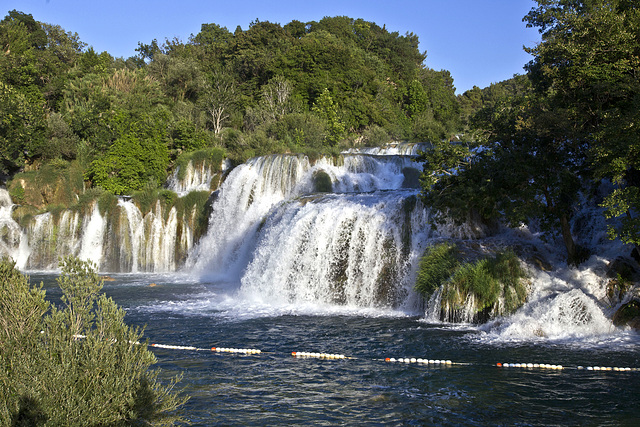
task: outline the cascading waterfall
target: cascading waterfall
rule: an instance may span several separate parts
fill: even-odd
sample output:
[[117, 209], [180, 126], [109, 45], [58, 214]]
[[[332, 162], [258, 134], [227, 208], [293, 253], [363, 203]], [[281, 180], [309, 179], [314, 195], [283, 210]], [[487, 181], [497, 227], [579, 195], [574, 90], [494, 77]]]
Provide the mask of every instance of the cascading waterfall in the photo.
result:
[[412, 284], [412, 267], [423, 250], [429, 236], [426, 212], [415, 201], [415, 191], [365, 194], [346, 194], [328, 195], [308, 200], [304, 199], [281, 205], [274, 211], [266, 222], [257, 244], [257, 249], [241, 280], [242, 284], [241, 292], [246, 297], [274, 303], [307, 303], [336, 304], [363, 307], [402, 307], [413, 310], [415, 301], [410, 299]]
[[237, 279], [246, 259], [253, 238], [262, 220], [272, 207], [291, 195], [302, 176], [309, 168], [309, 163], [306, 157], [292, 156], [270, 156], [252, 159], [232, 171], [225, 182], [214, 204], [209, 223], [209, 231], [202, 239], [187, 261], [187, 270], [199, 272], [206, 276], [226, 280]]
[[424, 151], [431, 145], [427, 143], [419, 143], [397, 142], [380, 147], [370, 147], [349, 149], [345, 154], [363, 154], [379, 156], [416, 156], [420, 151]]
[[[416, 301], [410, 301], [413, 274], [417, 259], [424, 249], [429, 233], [426, 211], [417, 201], [416, 190], [402, 190], [408, 168], [417, 167], [409, 158], [351, 155], [338, 160], [323, 157], [313, 165], [304, 156], [273, 156], [253, 159], [231, 172], [214, 203], [209, 223], [209, 233], [200, 242], [188, 261], [186, 271], [197, 271], [208, 279], [241, 283], [241, 293], [244, 297], [273, 302], [309, 302], [374, 307], [407, 307]], [[335, 194], [315, 194], [314, 177], [320, 171], [330, 178]]]
[[553, 274], [542, 271], [533, 272], [532, 289], [528, 299], [524, 306], [507, 318], [501, 318], [483, 325], [481, 329], [487, 333], [482, 338], [491, 341], [513, 342], [547, 339], [559, 341], [572, 341], [576, 339], [597, 342], [601, 339], [609, 337], [615, 330], [610, 318], [614, 308], [607, 299], [602, 280], [595, 272], [602, 269], [603, 260], [597, 257], [593, 257], [578, 270], [565, 267], [559, 269]]
[[176, 210], [174, 206], [167, 213], [158, 201], [150, 211], [144, 215], [131, 200], [119, 200], [117, 206], [116, 223], [109, 226], [114, 229], [107, 234], [112, 241], [108, 246], [111, 252], [106, 263], [108, 264], [107, 269], [111, 271], [144, 272], [171, 272], [176, 270], [177, 266], [176, 254], [186, 250], [185, 246], [190, 248], [190, 243], [183, 239], [179, 241], [177, 237], [179, 233], [188, 236], [193, 235], [187, 231], [187, 225], [178, 221]]
[[254, 251], [267, 250], [255, 246], [258, 230], [264, 226], [268, 214], [282, 202], [315, 192], [314, 175], [322, 171], [330, 177], [334, 191], [354, 191], [395, 190], [401, 188], [404, 180], [403, 170], [416, 164], [407, 159], [389, 158], [365, 159], [361, 156], [345, 156], [342, 165], [332, 159], [322, 158], [313, 165], [303, 156], [278, 155], [253, 159], [233, 170], [222, 187], [213, 208], [209, 223], [209, 231], [192, 253], [187, 263], [188, 271], [198, 271], [204, 277], [217, 280], [238, 281]]
[[92, 211], [88, 218], [84, 223], [81, 246], [78, 256], [80, 259], [93, 261], [97, 266], [101, 266], [103, 257], [103, 246], [106, 222], [100, 213], [97, 203], [94, 203]]

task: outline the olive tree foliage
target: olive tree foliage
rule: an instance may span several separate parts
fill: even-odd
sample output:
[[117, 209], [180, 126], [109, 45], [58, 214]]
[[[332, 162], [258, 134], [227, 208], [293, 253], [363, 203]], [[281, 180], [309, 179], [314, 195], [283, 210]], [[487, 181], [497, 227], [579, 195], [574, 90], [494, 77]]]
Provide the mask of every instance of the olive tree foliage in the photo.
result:
[[30, 426], [43, 425], [72, 425], [76, 426], [113, 425], [173, 425], [183, 420], [175, 411], [187, 400], [173, 389], [179, 378], [175, 378], [165, 385], [157, 380], [158, 372], [148, 369], [157, 361], [142, 340], [142, 331], [124, 324], [125, 312], [101, 292], [102, 282], [91, 263], [68, 257], [61, 262], [62, 271], [57, 281], [63, 293], [61, 306], [48, 303], [42, 284], [33, 287], [27, 278], [15, 269], [13, 262], [6, 259], [0, 260], [0, 340], [3, 344], [0, 354], [0, 425]]

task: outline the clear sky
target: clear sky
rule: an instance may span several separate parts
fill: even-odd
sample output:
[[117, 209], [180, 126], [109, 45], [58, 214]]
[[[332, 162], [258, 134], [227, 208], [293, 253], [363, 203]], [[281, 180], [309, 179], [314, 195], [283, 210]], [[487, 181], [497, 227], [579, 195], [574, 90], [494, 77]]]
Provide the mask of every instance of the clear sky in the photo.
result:
[[77, 32], [81, 40], [99, 52], [106, 51], [116, 57], [134, 56], [138, 42], [148, 43], [155, 38], [160, 42], [177, 37], [186, 42], [191, 34], [197, 34], [202, 23], [214, 23], [226, 27], [233, 32], [238, 25], [245, 31], [255, 19], [285, 24], [295, 19], [304, 22], [319, 20], [326, 16], [348, 16], [352, 18], [362, 18], [402, 34], [412, 32], [419, 36], [421, 51], [427, 51], [426, 66], [438, 70], [445, 69], [451, 71], [458, 94], [476, 85], [482, 88], [523, 72], [523, 66], [532, 58], [523, 51], [523, 46], [534, 46], [541, 39], [536, 29], [527, 28], [521, 19], [537, 4], [532, 0], [397, 0], [393, 1], [371, 0], [284, 0], [280, 1], [258, 0], [163, 0], [147, 1], [125, 0], [2, 0], [0, 4], [2, 16], [12, 9], [31, 14], [39, 21], [62, 26], [66, 31]]

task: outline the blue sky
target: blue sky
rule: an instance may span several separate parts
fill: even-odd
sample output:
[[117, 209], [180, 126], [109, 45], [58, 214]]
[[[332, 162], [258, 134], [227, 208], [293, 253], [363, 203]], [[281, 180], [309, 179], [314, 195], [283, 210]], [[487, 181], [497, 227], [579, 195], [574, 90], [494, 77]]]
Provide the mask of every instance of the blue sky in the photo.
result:
[[361, 18], [400, 33], [413, 32], [419, 36], [421, 51], [427, 51], [426, 66], [438, 70], [445, 69], [451, 71], [458, 94], [476, 85], [481, 88], [523, 72], [522, 67], [532, 58], [523, 51], [523, 46], [534, 46], [541, 39], [536, 29], [528, 29], [522, 21], [523, 16], [537, 4], [532, 0], [400, 0], [392, 1], [370, 0], [286, 0], [282, 1], [254, 0], [157, 0], [153, 1], [119, 0], [102, 1], [88, 0], [4, 0], [2, 14], [14, 9], [32, 14], [37, 21], [60, 25], [67, 31], [77, 32], [82, 40], [99, 52], [106, 51], [116, 57], [128, 57], [134, 55], [138, 42], [148, 43], [155, 37], [159, 42], [177, 37], [185, 42], [191, 34], [197, 34], [202, 23], [215, 23], [226, 27], [233, 32], [238, 25], [246, 30], [254, 19], [285, 24], [295, 19], [305, 22], [321, 19], [325, 16], [345, 16]]

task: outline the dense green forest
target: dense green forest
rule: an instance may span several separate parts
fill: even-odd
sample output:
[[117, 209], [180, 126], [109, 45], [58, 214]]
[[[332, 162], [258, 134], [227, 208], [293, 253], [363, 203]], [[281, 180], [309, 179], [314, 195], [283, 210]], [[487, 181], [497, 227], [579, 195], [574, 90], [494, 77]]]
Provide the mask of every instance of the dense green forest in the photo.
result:
[[[116, 195], [160, 187], [171, 170], [193, 152], [216, 159], [223, 156], [239, 162], [256, 155], [287, 152], [334, 155], [346, 147], [379, 145], [395, 140], [431, 142], [435, 148], [424, 153], [423, 198], [427, 204], [462, 222], [472, 214], [517, 225], [535, 219], [545, 229], [561, 234], [571, 262], [577, 263], [589, 253], [574, 241], [570, 224], [580, 203], [593, 202], [606, 208], [606, 216], [618, 219], [610, 225], [610, 237], [639, 244], [637, 207], [640, 200], [638, 115], [640, 110], [640, 12], [636, 2], [628, 0], [541, 0], [524, 18], [526, 25], [540, 29], [542, 43], [525, 49], [534, 57], [525, 67], [526, 73], [483, 89], [476, 87], [457, 97], [450, 72], [430, 69], [413, 33], [402, 35], [361, 19], [328, 16], [316, 22], [293, 21], [285, 25], [255, 20], [246, 31], [239, 27], [233, 32], [214, 23], [203, 24], [200, 32], [186, 40], [140, 42], [135, 56], [125, 59], [89, 48], [75, 34], [55, 25], [36, 22], [31, 15], [12, 10], [0, 23], [0, 168], [6, 179], [21, 175], [38, 184], [58, 180], [74, 194], [38, 202], [39, 210], [55, 203], [67, 204], [91, 187]], [[8, 186], [15, 201], [24, 201], [24, 187]], [[611, 185], [604, 197], [596, 190], [602, 181]]]
[[13, 10], [0, 22], [0, 86], [0, 115], [0, 166], [5, 175], [50, 162], [79, 162], [86, 179], [114, 193], [123, 194], [139, 189], [151, 179], [160, 184], [180, 153], [211, 147], [223, 148], [230, 158], [241, 160], [257, 155], [278, 152], [330, 153], [352, 144], [377, 144], [399, 139], [416, 140], [447, 139], [458, 130], [459, 110], [451, 76], [445, 71], [435, 71], [424, 66], [425, 54], [418, 51], [418, 39], [414, 34], [399, 35], [371, 22], [345, 17], [325, 18], [317, 22], [293, 22], [283, 25], [255, 20], [245, 32], [239, 28], [233, 33], [217, 24], [203, 24], [200, 32], [184, 43], [178, 39], [138, 44], [138, 55], [124, 60], [86, 47], [77, 35], [57, 26], [35, 21], [32, 16]]

